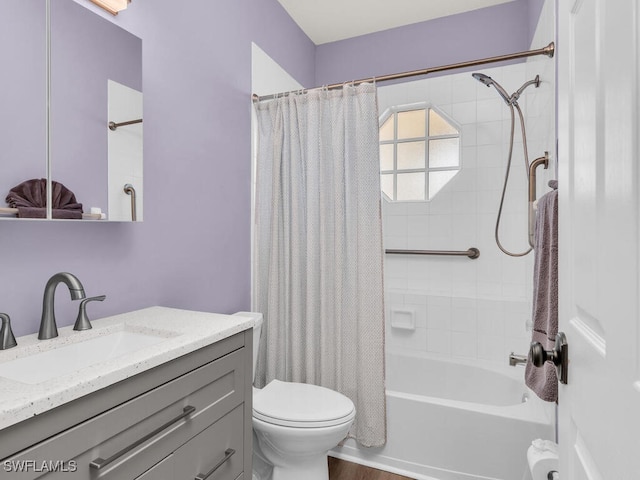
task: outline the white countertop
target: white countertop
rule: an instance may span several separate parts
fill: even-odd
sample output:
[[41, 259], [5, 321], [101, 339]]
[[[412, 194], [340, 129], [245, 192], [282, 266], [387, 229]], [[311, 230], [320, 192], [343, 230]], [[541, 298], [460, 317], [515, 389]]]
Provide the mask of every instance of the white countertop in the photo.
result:
[[147, 333], [166, 338], [158, 343], [107, 361], [100, 362], [59, 377], [36, 384], [28, 384], [0, 377], [0, 430], [88, 394], [109, 386], [137, 374], [253, 327], [255, 321], [250, 317], [199, 312], [160, 307], [151, 307], [145, 309], [91, 321], [93, 328], [85, 331], [73, 331], [72, 326], [59, 328], [59, 337], [47, 340], [37, 340], [37, 333], [17, 338], [18, 346], [7, 350], [0, 350], [0, 364], [16, 359], [123, 330]]

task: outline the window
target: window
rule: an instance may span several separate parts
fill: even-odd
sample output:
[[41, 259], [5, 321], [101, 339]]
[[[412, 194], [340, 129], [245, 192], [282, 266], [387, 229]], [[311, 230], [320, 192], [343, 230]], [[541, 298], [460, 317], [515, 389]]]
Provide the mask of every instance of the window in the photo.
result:
[[430, 200], [460, 171], [460, 132], [458, 127], [442, 113], [431, 107], [404, 106], [391, 108], [381, 117], [379, 133], [380, 151], [381, 186], [384, 194], [392, 201], [418, 201]]

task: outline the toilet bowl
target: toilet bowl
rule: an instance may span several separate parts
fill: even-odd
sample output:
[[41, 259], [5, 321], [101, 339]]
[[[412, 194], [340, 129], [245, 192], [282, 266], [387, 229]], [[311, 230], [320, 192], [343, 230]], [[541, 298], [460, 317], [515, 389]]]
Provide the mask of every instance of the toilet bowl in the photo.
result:
[[[355, 406], [349, 398], [328, 388], [307, 384], [274, 380], [261, 389], [253, 388], [253, 418], [254, 440], [254, 463], [264, 466], [265, 461], [272, 466], [271, 480], [328, 480], [327, 452], [346, 437], [355, 417]], [[238, 315], [249, 316], [255, 318], [253, 359], [254, 377], [263, 314], [250, 312], [238, 312]], [[259, 473], [254, 467], [253, 477], [259, 480], [266, 480], [263, 467]]]

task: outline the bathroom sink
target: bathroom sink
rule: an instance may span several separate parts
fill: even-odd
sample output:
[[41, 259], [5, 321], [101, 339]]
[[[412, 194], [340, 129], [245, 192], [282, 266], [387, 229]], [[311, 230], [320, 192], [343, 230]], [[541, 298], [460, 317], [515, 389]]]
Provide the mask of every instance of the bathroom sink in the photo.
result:
[[100, 362], [108, 361], [167, 340], [167, 336], [131, 331], [122, 329], [115, 332], [70, 344], [64, 344], [50, 350], [31, 354], [0, 364], [0, 377], [28, 384], [36, 384], [72, 373]]

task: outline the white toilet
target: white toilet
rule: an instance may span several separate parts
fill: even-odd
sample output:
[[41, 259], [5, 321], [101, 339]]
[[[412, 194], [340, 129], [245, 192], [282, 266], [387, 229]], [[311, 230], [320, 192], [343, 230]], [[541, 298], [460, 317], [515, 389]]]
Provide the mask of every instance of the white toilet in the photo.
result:
[[[314, 385], [274, 380], [262, 389], [253, 388], [253, 417], [254, 443], [254, 464], [263, 464], [266, 462], [272, 466], [272, 480], [328, 480], [327, 452], [345, 438], [353, 422], [355, 415], [355, 407], [352, 401], [344, 395], [329, 389]], [[254, 379], [262, 321], [262, 313], [246, 312], [238, 312], [237, 315], [249, 316], [256, 319], [253, 342], [253, 367]], [[254, 478], [265, 480], [258, 470], [254, 465]]]

